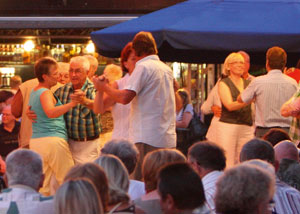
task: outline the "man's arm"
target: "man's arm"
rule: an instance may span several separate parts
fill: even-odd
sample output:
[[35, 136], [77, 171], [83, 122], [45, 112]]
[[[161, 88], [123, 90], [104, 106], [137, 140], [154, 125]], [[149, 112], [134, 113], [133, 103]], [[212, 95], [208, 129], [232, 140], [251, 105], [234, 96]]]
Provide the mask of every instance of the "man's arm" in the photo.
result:
[[13, 98], [11, 106], [11, 111], [13, 115], [17, 118], [21, 117], [22, 115], [23, 101], [23, 97], [21, 92], [20, 89], [19, 89]]
[[134, 91], [125, 89], [123, 90], [116, 89], [108, 85], [105, 78], [101, 76], [102, 77], [94, 78], [93, 79], [94, 85], [97, 90], [105, 92], [106, 94], [118, 103], [125, 104], [123, 105], [130, 103], [136, 95], [136, 92]]

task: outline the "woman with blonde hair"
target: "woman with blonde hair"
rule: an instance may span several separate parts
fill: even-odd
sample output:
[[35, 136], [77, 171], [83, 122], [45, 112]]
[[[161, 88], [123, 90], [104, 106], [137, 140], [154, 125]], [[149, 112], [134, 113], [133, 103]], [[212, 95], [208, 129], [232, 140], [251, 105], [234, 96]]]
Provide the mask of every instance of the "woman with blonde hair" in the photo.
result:
[[122, 162], [119, 158], [113, 155], [107, 155], [101, 155], [97, 160], [96, 158], [95, 163], [101, 166], [104, 170], [107, 176], [109, 184], [109, 199], [108, 206], [109, 214], [116, 213], [128, 214], [133, 213], [140, 213], [138, 209], [136, 209], [135, 205], [130, 203], [130, 198], [128, 194], [129, 182], [129, 178], [128, 173], [126, 168]]
[[101, 201], [100, 202], [100, 197], [95, 187], [89, 180], [84, 178], [69, 180], [62, 184], [56, 193], [55, 198], [55, 213], [58, 214], [85, 214], [83, 213], [90, 214], [104, 214]]
[[218, 124], [217, 131], [217, 144], [223, 146], [226, 153], [227, 167], [231, 167], [238, 163], [239, 154], [242, 147], [247, 141], [251, 140], [254, 136], [254, 131], [252, 126], [251, 105], [237, 102], [237, 98], [242, 91], [247, 87], [251, 80], [246, 80], [242, 78], [244, 70], [244, 66], [245, 62], [243, 56], [239, 53], [233, 53], [229, 54], [225, 60], [223, 70], [223, 74], [227, 75], [219, 83], [218, 87], [218, 91], [221, 101], [222, 107], [222, 111], [220, 119]]
[[157, 176], [159, 169], [163, 166], [170, 163], [179, 162], [185, 162], [186, 158], [179, 150], [173, 149], [158, 149], [147, 154], [143, 162], [142, 169], [142, 173], [145, 184], [145, 189], [147, 194], [138, 199], [134, 200], [135, 204], [145, 211], [147, 213], [153, 213], [158, 214], [162, 213], [160, 205], [160, 198], [157, 189], [157, 182], [158, 184]]
[[71, 179], [85, 178], [92, 182], [94, 185], [101, 199], [102, 205], [104, 211], [107, 211], [107, 206], [109, 198], [108, 191], [108, 181], [106, 175], [104, 171], [101, 167], [94, 163], [85, 163], [87, 164], [78, 165], [74, 166], [67, 174], [65, 177], [64, 181], [73, 180]]

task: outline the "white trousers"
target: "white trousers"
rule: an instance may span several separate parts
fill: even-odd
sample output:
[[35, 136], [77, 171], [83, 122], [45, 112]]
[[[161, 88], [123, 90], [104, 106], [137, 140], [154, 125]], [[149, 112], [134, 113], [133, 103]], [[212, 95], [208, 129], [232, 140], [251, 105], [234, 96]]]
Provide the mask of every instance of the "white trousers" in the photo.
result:
[[239, 163], [239, 155], [242, 148], [245, 143], [254, 138], [254, 130], [252, 126], [233, 124], [221, 122], [219, 122], [217, 128], [217, 143], [220, 147], [221, 145], [225, 151], [226, 159], [226, 168], [230, 168], [231, 167], [238, 163]]
[[71, 139], [69, 139], [69, 144], [70, 148], [73, 158], [75, 165], [80, 164], [82, 164], [88, 162], [92, 162], [99, 157], [100, 143], [100, 138], [98, 138], [93, 140], [87, 141], [75, 141]]
[[[54, 193], [57, 187], [62, 184], [65, 176], [68, 171], [74, 166], [74, 162], [67, 142], [63, 138], [57, 137], [44, 137], [40, 138], [34, 138], [30, 139], [29, 148], [41, 155], [43, 163], [43, 172], [45, 176], [43, 186], [40, 190], [41, 194], [48, 196]], [[55, 176], [56, 180], [58, 184], [57, 186], [53, 180]]]

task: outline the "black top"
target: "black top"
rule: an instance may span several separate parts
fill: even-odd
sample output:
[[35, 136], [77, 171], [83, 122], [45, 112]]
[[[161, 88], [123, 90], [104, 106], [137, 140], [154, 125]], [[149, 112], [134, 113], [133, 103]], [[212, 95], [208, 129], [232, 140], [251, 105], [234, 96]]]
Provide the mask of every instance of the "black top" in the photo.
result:
[[14, 129], [13, 128], [12, 132], [8, 132], [8, 131], [4, 129], [4, 124], [1, 124], [0, 127], [0, 155], [4, 158], [12, 151], [18, 148], [19, 147], [18, 142], [18, 136], [20, 128], [20, 122], [18, 122], [16, 121]]
[[[220, 120], [222, 122], [234, 124], [247, 125], [252, 126], [252, 124], [251, 105], [248, 105], [238, 110], [232, 111], [228, 111], [226, 107], [222, 104], [222, 112]], [[223, 82], [229, 87], [232, 97], [232, 101], [237, 101], [237, 97], [239, 96], [240, 92], [234, 84], [229, 77], [228, 77], [221, 80]], [[244, 84], [244, 88], [245, 88], [249, 85], [250, 81], [251, 80], [247, 80], [243, 79]]]

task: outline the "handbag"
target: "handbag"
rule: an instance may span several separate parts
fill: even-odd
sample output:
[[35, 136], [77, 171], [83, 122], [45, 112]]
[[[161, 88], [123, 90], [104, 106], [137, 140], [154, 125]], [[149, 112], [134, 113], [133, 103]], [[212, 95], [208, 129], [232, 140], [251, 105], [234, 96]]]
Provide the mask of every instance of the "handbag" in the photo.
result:
[[193, 113], [193, 117], [190, 122], [188, 126], [189, 130], [189, 141], [192, 142], [204, 140], [207, 132], [208, 131], [208, 127], [202, 122], [195, 111], [193, 109], [194, 115]]

